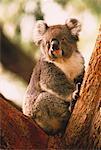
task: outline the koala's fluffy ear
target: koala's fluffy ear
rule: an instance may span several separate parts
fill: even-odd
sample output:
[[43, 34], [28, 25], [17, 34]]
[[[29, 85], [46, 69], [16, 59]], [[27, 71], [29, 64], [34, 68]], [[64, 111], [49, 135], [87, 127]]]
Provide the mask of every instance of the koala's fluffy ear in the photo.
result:
[[81, 24], [80, 23], [77, 19], [71, 18], [67, 20], [66, 19], [66, 24], [69, 29], [71, 30], [71, 34], [74, 36], [78, 36], [80, 31], [81, 31]]
[[42, 20], [40, 20], [36, 22], [33, 33], [33, 38], [34, 42], [38, 45], [42, 39], [42, 37], [46, 31], [48, 27], [46, 23]]

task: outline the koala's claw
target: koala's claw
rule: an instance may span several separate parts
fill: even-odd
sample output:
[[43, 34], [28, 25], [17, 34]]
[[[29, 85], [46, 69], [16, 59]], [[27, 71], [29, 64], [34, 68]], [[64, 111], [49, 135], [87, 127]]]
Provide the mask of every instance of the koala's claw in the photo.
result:
[[72, 100], [70, 103], [69, 110], [71, 114], [73, 110], [76, 102], [76, 100]]
[[79, 92], [74, 92], [72, 96], [72, 100], [76, 100], [75, 101], [77, 100], [79, 96]]
[[77, 83], [76, 85], [76, 89], [73, 93], [72, 98], [73, 100], [77, 100], [79, 96], [80, 89], [81, 85], [81, 83]]
[[72, 97], [72, 101], [70, 102], [69, 111], [72, 112], [74, 108], [76, 102], [79, 97], [79, 95], [81, 84], [79, 83], [76, 84], [76, 89], [73, 93]]

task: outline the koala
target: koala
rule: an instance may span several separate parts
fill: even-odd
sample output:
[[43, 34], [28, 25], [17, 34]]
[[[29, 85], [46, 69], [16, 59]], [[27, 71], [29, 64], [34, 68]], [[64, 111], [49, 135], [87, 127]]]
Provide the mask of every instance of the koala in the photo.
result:
[[36, 23], [34, 30], [34, 41], [40, 48], [41, 53], [40, 56], [39, 60], [36, 65], [34, 69], [28, 86], [26, 91], [23, 103], [23, 113], [27, 116], [33, 118], [36, 123], [49, 135], [62, 134], [65, 132], [65, 129], [71, 114], [71, 110], [73, 110], [76, 100], [79, 94], [80, 86], [82, 82], [84, 74], [84, 60], [77, 47], [77, 42], [79, 39], [79, 33], [81, 29], [81, 25], [77, 19], [72, 19], [72, 18], [68, 20], [67, 19], [65, 24], [64, 25], [60, 25], [48, 26], [45, 22], [41, 20]]

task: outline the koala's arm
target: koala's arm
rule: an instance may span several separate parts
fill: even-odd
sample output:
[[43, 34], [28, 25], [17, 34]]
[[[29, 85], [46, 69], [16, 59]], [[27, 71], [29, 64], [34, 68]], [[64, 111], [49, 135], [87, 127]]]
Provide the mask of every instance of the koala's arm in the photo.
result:
[[40, 61], [38, 62], [37, 63], [35, 67], [31, 76], [31, 78], [28, 86], [24, 96], [23, 105], [23, 113], [28, 116], [33, 116], [33, 113], [32, 106], [34, 102], [37, 98], [41, 92], [41, 90], [39, 82], [40, 78], [40, 74], [41, 68]]
[[75, 89], [75, 85], [72, 81], [68, 80], [64, 73], [56, 66], [52, 63], [43, 61], [41, 64], [41, 69], [42, 67], [40, 77], [40, 85], [42, 90], [45, 91], [46, 91], [57, 96], [58, 97], [63, 99], [66, 100], [68, 96], [69, 97], [72, 94]]

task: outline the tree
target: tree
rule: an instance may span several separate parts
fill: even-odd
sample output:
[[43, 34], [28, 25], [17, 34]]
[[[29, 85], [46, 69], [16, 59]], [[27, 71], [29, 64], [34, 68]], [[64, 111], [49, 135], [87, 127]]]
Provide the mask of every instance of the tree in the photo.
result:
[[26, 149], [46, 149], [48, 148], [49, 150], [54, 149], [86, 149], [100, 149], [101, 147], [100, 130], [101, 132], [101, 119], [100, 115], [101, 105], [101, 73], [101, 26], [99, 32], [99, 33], [94, 50], [91, 57], [84, 79], [80, 94], [80, 97], [77, 102], [75, 106], [67, 127], [66, 131], [63, 137], [55, 136], [48, 137], [31, 119], [29, 119], [16, 109], [5, 101], [3, 97], [1, 97], [0, 103], [1, 108], [1, 112], [0, 114], [2, 119], [1, 126], [1, 142], [1, 148], [8, 149], [16, 148], [17, 149], [21, 148]]

